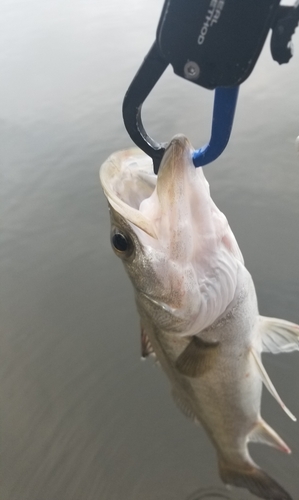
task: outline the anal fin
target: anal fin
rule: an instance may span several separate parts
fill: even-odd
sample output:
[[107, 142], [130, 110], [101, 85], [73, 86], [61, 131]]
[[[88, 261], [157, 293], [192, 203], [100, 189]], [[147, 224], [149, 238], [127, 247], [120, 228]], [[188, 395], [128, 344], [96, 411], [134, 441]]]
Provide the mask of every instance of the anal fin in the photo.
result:
[[267, 373], [260, 357], [256, 351], [252, 348], [251, 350], [251, 354], [254, 360], [262, 380], [264, 384], [268, 390], [276, 400], [285, 412], [285, 413], [294, 421], [298, 420], [296, 418], [286, 406], [281, 399], [273, 384], [270, 379], [270, 378]]
[[249, 436], [249, 441], [254, 442], [258, 442], [266, 444], [275, 448], [285, 453], [290, 454], [291, 452], [290, 448], [287, 445], [273, 429], [261, 418]]

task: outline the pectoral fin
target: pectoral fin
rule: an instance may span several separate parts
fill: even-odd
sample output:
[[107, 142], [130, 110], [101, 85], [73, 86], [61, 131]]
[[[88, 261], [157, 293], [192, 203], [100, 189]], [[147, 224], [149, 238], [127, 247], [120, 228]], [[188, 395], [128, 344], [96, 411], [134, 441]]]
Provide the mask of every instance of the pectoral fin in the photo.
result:
[[261, 316], [259, 317], [260, 325], [260, 331], [262, 336], [263, 352], [270, 352], [274, 354], [292, 352], [290, 351], [299, 350], [299, 325], [280, 319]]
[[201, 376], [209, 370], [213, 365], [218, 354], [218, 348], [219, 342], [212, 342], [210, 343], [194, 336], [188, 345], [178, 358], [175, 364], [178, 371], [182, 374], [189, 377], [196, 378]]
[[141, 355], [142, 359], [146, 359], [148, 356], [152, 355], [155, 357], [156, 357], [153, 349], [149, 339], [142, 325], [141, 326]]
[[264, 384], [268, 390], [276, 400], [286, 413], [293, 421], [294, 421], [298, 420], [296, 418], [290, 411], [286, 406], [281, 399], [269, 377], [257, 352], [252, 348], [251, 350], [251, 354], [257, 368], [259, 372], [261, 378]]

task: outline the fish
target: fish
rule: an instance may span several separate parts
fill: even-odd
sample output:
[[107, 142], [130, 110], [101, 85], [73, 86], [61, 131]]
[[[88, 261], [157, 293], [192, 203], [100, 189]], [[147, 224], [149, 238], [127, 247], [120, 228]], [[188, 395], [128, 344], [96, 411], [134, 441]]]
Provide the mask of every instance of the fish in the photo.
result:
[[141, 350], [143, 359], [153, 354], [170, 381], [172, 396], [180, 410], [194, 422], [203, 426], [216, 450], [220, 477], [225, 484], [245, 488], [258, 497], [267, 500], [291, 500], [290, 495], [252, 460], [248, 450], [248, 442], [264, 443], [288, 454], [292, 452], [283, 440], [261, 417], [262, 388], [264, 384], [290, 418], [295, 421], [295, 417], [282, 401], [267, 373], [262, 361], [262, 352], [277, 354], [299, 350], [299, 325], [273, 317], [266, 317], [259, 314], [256, 292], [252, 277], [245, 266], [243, 256], [227, 219], [212, 200], [209, 185], [202, 168], [195, 168], [192, 159], [193, 149], [188, 139], [180, 133], [172, 139], [166, 149], [157, 176], [153, 172], [151, 159], [139, 149], [133, 148], [112, 154], [100, 168], [100, 181], [109, 206], [111, 225], [111, 244], [115, 253], [122, 261], [134, 288], [137, 308], [141, 322]]

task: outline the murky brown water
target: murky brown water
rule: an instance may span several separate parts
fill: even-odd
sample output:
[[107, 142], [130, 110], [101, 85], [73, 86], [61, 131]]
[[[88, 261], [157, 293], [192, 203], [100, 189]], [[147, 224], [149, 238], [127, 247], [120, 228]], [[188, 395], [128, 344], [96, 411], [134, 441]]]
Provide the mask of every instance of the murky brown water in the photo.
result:
[[[121, 103], [126, 89], [152, 42], [163, 0], [112, 0], [108, 2], [89, 0], [13, 0], [2, 0], [0, 7], [0, 78], [1, 208], [3, 219], [1, 254], [1, 338], [0, 354], [1, 500], [197, 500], [202, 498], [240, 500], [254, 498], [242, 490], [226, 491], [218, 478], [215, 453], [203, 430], [194, 426], [181, 415], [172, 402], [166, 378], [151, 362], [140, 363], [139, 325], [131, 288], [120, 263], [110, 251], [108, 212], [98, 179], [99, 166], [111, 152], [131, 145], [121, 119]], [[242, 87], [232, 139], [227, 150], [219, 160], [205, 169], [215, 200], [227, 215], [257, 286], [261, 313], [299, 322], [299, 160], [293, 143], [299, 132], [299, 36], [294, 37], [295, 56], [287, 66], [280, 67], [272, 61], [267, 45], [252, 76]], [[144, 120], [149, 131], [159, 140], [169, 140], [176, 132], [184, 132], [198, 148], [209, 138], [212, 94], [176, 77], [169, 69], [145, 105]], [[283, 456], [267, 447], [251, 446], [256, 460], [298, 499], [299, 425], [292, 423], [266, 393], [263, 400], [263, 416], [293, 448], [293, 456]], [[299, 360], [296, 354], [266, 358], [267, 367], [279, 391], [292, 411], [299, 417]]]

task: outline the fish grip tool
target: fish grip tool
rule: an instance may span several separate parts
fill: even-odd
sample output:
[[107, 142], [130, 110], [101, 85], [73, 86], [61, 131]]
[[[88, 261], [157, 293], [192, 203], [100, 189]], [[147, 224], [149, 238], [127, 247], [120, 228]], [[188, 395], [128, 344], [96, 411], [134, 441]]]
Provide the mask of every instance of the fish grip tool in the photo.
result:
[[273, 59], [280, 64], [288, 63], [293, 54], [293, 48], [291, 43], [291, 39], [299, 23], [299, 0], [292, 6], [280, 6], [272, 26], [272, 33], [270, 45]]
[[211, 136], [208, 144], [194, 152], [193, 161], [196, 167], [205, 165], [216, 159], [225, 148], [230, 137], [238, 95], [238, 86], [246, 80], [254, 68], [270, 29], [272, 28], [271, 50], [273, 58], [280, 63], [287, 62], [291, 56], [289, 44], [292, 35], [298, 23], [297, 15], [299, 10], [297, 4], [293, 7], [283, 7], [279, 5], [280, 0], [165, 0], [156, 34], [156, 39], [128, 89], [123, 100], [123, 117], [125, 126], [132, 140], [147, 154], [153, 159], [156, 174], [168, 143], [158, 143], [148, 135], [142, 123], [141, 112], [143, 103], [169, 64], [173, 67], [174, 73], [189, 81], [210, 90], [215, 90]]

